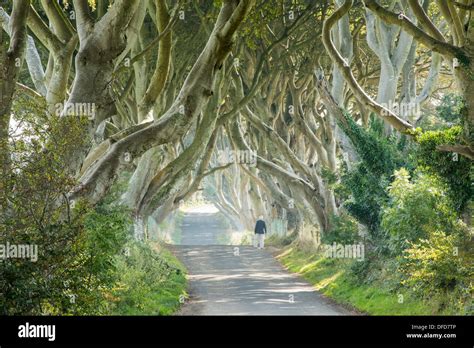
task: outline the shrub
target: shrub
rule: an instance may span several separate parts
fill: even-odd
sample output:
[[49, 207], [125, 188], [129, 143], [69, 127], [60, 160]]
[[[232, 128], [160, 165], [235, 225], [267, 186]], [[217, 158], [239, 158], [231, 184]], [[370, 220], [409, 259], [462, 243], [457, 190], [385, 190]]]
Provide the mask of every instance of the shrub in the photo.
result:
[[410, 176], [407, 170], [403, 168], [395, 172], [395, 179], [389, 188], [390, 201], [383, 213], [381, 226], [385, 232], [389, 237], [389, 247], [395, 254], [399, 254], [403, 250], [409, 246], [409, 242], [414, 242], [420, 239], [428, 237], [428, 230], [433, 229], [443, 231], [449, 235], [459, 231], [459, 223], [457, 219], [456, 213], [446, 192], [448, 188], [436, 177], [428, 174], [417, 172], [413, 181], [410, 181]]
[[416, 133], [416, 140], [419, 145], [415, 152], [415, 158], [419, 167], [425, 171], [439, 176], [443, 182], [447, 184], [449, 188], [449, 194], [453, 202], [455, 209], [462, 212], [474, 195], [474, 187], [472, 183], [474, 176], [473, 164], [471, 160], [462, 156], [448, 152], [438, 151], [436, 146], [447, 144], [454, 144], [461, 143], [462, 128], [459, 125], [448, 129], [436, 131], [420, 132]]
[[379, 239], [378, 233], [383, 205], [389, 200], [386, 190], [390, 182], [393, 171], [403, 166], [410, 168], [407, 156], [403, 153], [407, 151], [407, 146], [405, 136], [398, 140], [394, 137], [387, 138], [383, 133], [383, 123], [372, 116], [369, 128], [365, 129], [358, 124], [346, 113], [347, 126], [340, 125], [345, 133], [351, 140], [361, 160], [355, 167], [342, 175], [341, 182], [336, 188], [336, 193], [344, 202], [343, 204], [350, 214], [363, 224], [367, 226], [372, 238]]
[[[271, 245], [281, 247], [287, 246], [292, 244], [297, 238], [297, 234], [293, 231], [285, 235], [272, 234], [267, 237], [265, 242], [267, 245]], [[250, 246], [253, 243], [249, 243]], [[253, 232], [252, 235], [250, 236], [253, 236]]]
[[74, 245], [72, 264], [66, 273], [66, 278], [77, 280], [70, 285], [68, 291], [74, 293], [77, 297], [74, 304], [70, 305], [67, 310], [77, 314], [102, 314], [106, 311], [107, 305], [105, 294], [108, 290], [113, 288], [118, 278], [115, 262], [115, 255], [119, 254], [127, 241], [128, 233], [132, 224], [129, 211], [121, 206], [113, 206], [105, 204], [101, 204], [84, 216], [84, 231]]
[[358, 228], [358, 224], [356, 220], [347, 214], [341, 212], [341, 215], [331, 217], [331, 224], [332, 228], [326, 233], [322, 237], [322, 242], [326, 244], [338, 243], [339, 244], [354, 244], [359, 239]]
[[69, 295], [73, 295], [67, 282], [80, 284], [78, 276], [70, 280], [67, 275], [74, 270], [76, 253], [75, 244], [84, 233], [82, 208], [75, 209], [81, 214], [70, 214], [70, 207], [65, 197], [75, 183], [74, 178], [65, 169], [75, 147], [83, 145], [84, 137], [81, 130], [86, 120], [78, 118], [69, 118], [61, 119], [53, 115], [49, 115], [43, 102], [30, 99], [24, 95], [15, 97], [12, 110], [12, 121], [18, 129], [9, 134], [8, 148], [11, 160], [9, 170], [0, 174], [0, 194], [2, 202], [8, 202], [8, 206], [1, 204], [6, 209], [0, 209], [0, 244], [19, 244], [37, 247], [38, 257], [36, 261], [21, 259], [8, 259], [0, 261], [0, 308], [3, 314], [53, 314], [67, 312], [71, 304]]
[[370, 258], [365, 258], [364, 260], [353, 262], [351, 266], [350, 267], [350, 274], [349, 272], [350, 277], [354, 280], [356, 284], [362, 284], [366, 282], [368, 277], [374, 266], [374, 260], [368, 259]]
[[[451, 291], [457, 288], [464, 293], [464, 297], [468, 297], [470, 292], [469, 287], [474, 275], [472, 255], [460, 253], [458, 248], [459, 241], [456, 235], [448, 235], [442, 231], [433, 231], [427, 239], [422, 239], [415, 243], [410, 243], [410, 247], [404, 251], [400, 266], [401, 272], [404, 277], [402, 284], [410, 288], [416, 293], [422, 295], [440, 293], [445, 296], [447, 291]], [[470, 261], [466, 257], [470, 256]]]
[[447, 122], [454, 123], [460, 123], [462, 110], [465, 104], [462, 96], [454, 94], [447, 94], [443, 96], [443, 97], [439, 106], [436, 107], [436, 110], [439, 117]]
[[180, 296], [184, 295], [185, 283], [184, 268], [173, 255], [163, 248], [158, 252], [152, 249], [151, 245], [141, 242], [129, 241], [124, 248], [124, 253], [116, 256], [117, 274], [119, 278], [116, 287], [110, 292], [111, 304], [110, 310], [111, 314], [126, 315], [163, 315], [170, 314], [179, 306]]
[[378, 229], [380, 222], [380, 213], [384, 203], [388, 200], [388, 196], [385, 190], [388, 184], [388, 180], [383, 176], [374, 176], [362, 162], [353, 170], [342, 176], [341, 184], [336, 192], [341, 196], [342, 191], [346, 191], [343, 205], [351, 215], [355, 217], [359, 221], [368, 227], [374, 235]]
[[104, 290], [111, 287], [115, 280], [113, 257], [123, 245], [130, 224], [128, 212], [105, 201], [94, 209], [79, 201], [73, 206], [66, 196], [76, 184], [73, 174], [69, 173], [68, 166], [76, 148], [84, 144], [85, 138], [82, 130], [87, 119], [77, 117], [61, 118], [49, 114], [45, 104], [22, 95], [14, 100], [12, 118], [18, 129], [9, 133], [10, 171], [0, 175], [1, 199], [9, 202], [8, 208], [0, 211], [0, 244], [37, 246], [37, 260], [8, 258], [0, 262], [0, 309], [4, 315], [87, 314], [101, 314], [106, 306]]

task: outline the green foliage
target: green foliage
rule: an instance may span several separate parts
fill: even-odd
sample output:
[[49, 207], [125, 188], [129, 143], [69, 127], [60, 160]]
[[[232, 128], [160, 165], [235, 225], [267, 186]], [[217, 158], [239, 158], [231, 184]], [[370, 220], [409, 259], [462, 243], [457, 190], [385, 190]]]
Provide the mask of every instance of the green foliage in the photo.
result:
[[336, 188], [336, 192], [343, 199], [345, 208], [359, 221], [368, 227], [373, 237], [377, 239], [377, 233], [380, 222], [381, 209], [388, 199], [386, 189], [390, 182], [393, 171], [402, 166], [410, 166], [405, 155], [406, 145], [404, 137], [399, 141], [394, 138], [387, 138], [383, 133], [383, 125], [380, 120], [372, 118], [368, 129], [361, 128], [346, 112], [345, 116], [349, 127], [340, 126], [351, 140], [361, 160], [355, 167], [342, 175], [340, 185]]
[[[445, 314], [456, 314], [458, 308], [446, 307], [441, 308], [437, 305], [439, 298], [434, 296], [426, 299], [421, 299], [415, 296], [408, 290], [394, 292], [391, 287], [387, 286], [387, 278], [365, 282], [358, 281], [352, 274], [352, 269], [358, 268], [362, 273], [371, 273], [374, 267], [373, 263], [366, 261], [362, 261], [327, 259], [313, 252], [304, 252], [290, 247], [277, 257], [290, 271], [298, 273], [324, 295], [358, 310], [373, 315], [422, 315]], [[403, 294], [404, 299], [403, 304], [399, 302], [398, 294]]]
[[107, 307], [105, 292], [113, 287], [117, 280], [117, 273], [114, 261], [115, 257], [122, 249], [127, 239], [128, 233], [132, 224], [129, 211], [120, 206], [113, 206], [102, 204], [85, 215], [83, 227], [84, 231], [73, 246], [73, 265], [66, 274], [67, 278], [76, 280], [74, 286], [69, 285], [69, 291], [77, 296], [75, 303], [67, 309], [77, 314], [95, 314], [104, 313]]
[[85, 120], [73, 117], [61, 119], [47, 113], [44, 103], [18, 95], [13, 102], [13, 123], [16, 129], [10, 134], [9, 151], [11, 156], [10, 171], [0, 176], [0, 181], [2, 200], [9, 202], [7, 210], [0, 212], [0, 245], [26, 245], [38, 251], [37, 260], [8, 258], [0, 262], [0, 301], [3, 314], [38, 314], [64, 312], [69, 314], [70, 296], [76, 287], [66, 282], [81, 285], [74, 279], [69, 279], [68, 274], [77, 265], [74, 263], [76, 243], [86, 233], [83, 227], [84, 214], [88, 212], [85, 207], [78, 206], [76, 210], [79, 214], [70, 214], [69, 202], [65, 198], [75, 183], [74, 179], [66, 170], [71, 151], [84, 142], [81, 130]]
[[459, 123], [461, 119], [461, 113], [463, 108], [465, 104], [462, 96], [454, 94], [447, 94], [443, 96], [440, 105], [435, 108], [439, 117], [447, 122], [454, 123]]
[[337, 182], [338, 177], [336, 173], [329, 169], [328, 167], [324, 166], [323, 166], [321, 170], [321, 177], [328, 186], [329, 187], [334, 187], [334, 186]]
[[[320, 253], [302, 251], [293, 246], [287, 248], [277, 257], [290, 271], [298, 273], [313, 285], [318, 291], [340, 303], [346, 304], [366, 313], [373, 315], [451, 315], [472, 314], [472, 302], [473, 252], [465, 247], [460, 247], [458, 257], [454, 251], [456, 246], [463, 246], [460, 240], [453, 236], [449, 237], [440, 233], [433, 233], [428, 241], [421, 241], [417, 244], [413, 244], [414, 252], [409, 251], [404, 255], [411, 255], [402, 266], [399, 266], [404, 257], [382, 260], [378, 255], [369, 253], [363, 261], [324, 258]], [[435, 289], [436, 284], [448, 287]], [[400, 295], [404, 296], [400, 303]]]
[[401, 269], [406, 278], [403, 284], [410, 286], [417, 291], [423, 290], [436, 291], [451, 289], [455, 287], [458, 278], [466, 272], [465, 268], [460, 262], [461, 259], [455, 253], [455, 236], [449, 236], [442, 232], [436, 231], [431, 234], [430, 239], [422, 239], [415, 243], [410, 243], [410, 247], [404, 251], [404, 260]]
[[[472, 287], [467, 280], [472, 278], [472, 255], [464, 249], [469, 242], [465, 225], [459, 218], [463, 208], [466, 212], [472, 204], [472, 163], [466, 158], [437, 150], [437, 146], [447, 144], [462, 144], [462, 128], [457, 126], [442, 130], [423, 132], [417, 128], [413, 133], [416, 144], [407, 142], [405, 136], [398, 140], [384, 136], [382, 124], [373, 119], [367, 131], [359, 126], [346, 113], [347, 125], [340, 125], [351, 140], [361, 160], [354, 168], [342, 174], [340, 183], [336, 187], [336, 192], [349, 213], [370, 229], [366, 257], [363, 261], [352, 264], [346, 271], [347, 282], [357, 289], [368, 288], [382, 281], [387, 292], [404, 293], [405, 305], [408, 297], [417, 302], [416, 297], [423, 297], [423, 302], [432, 303], [433, 312], [465, 313]], [[463, 107], [453, 103], [437, 110], [456, 119], [454, 113]], [[367, 308], [359, 299], [350, 299]], [[460, 251], [460, 256], [454, 256], [456, 246]], [[341, 283], [338, 278], [334, 283]], [[387, 258], [394, 255], [398, 258]], [[414, 173], [412, 180], [410, 173]]]
[[387, 137], [383, 132], [383, 122], [379, 119], [372, 116], [368, 129], [365, 129], [354, 121], [350, 114], [344, 113], [348, 126], [341, 125], [343, 130], [352, 142], [363, 163], [369, 172], [376, 176], [390, 176], [394, 170], [399, 168], [408, 164], [405, 154], [403, 153], [405, 140], [403, 135], [399, 142], [396, 137]]
[[10, 134], [9, 145], [9, 151], [11, 156], [10, 171], [0, 177], [1, 185], [5, 190], [2, 194], [7, 194], [6, 198], [11, 204], [10, 219], [3, 221], [13, 230], [23, 229], [25, 227], [21, 222], [34, 224], [39, 229], [58, 220], [58, 213], [66, 211], [67, 205], [65, 200], [57, 204], [71, 189], [75, 183], [73, 176], [66, 170], [74, 149], [84, 143], [83, 130], [86, 119], [75, 117], [60, 118], [54, 115], [49, 115], [43, 102], [21, 96], [15, 98], [12, 109], [14, 115], [12, 122], [14, 129]]
[[[75, 204], [67, 199], [67, 194], [76, 183], [67, 166], [76, 147], [81, 145], [85, 138], [82, 131], [85, 119], [74, 117], [60, 118], [48, 114], [44, 105], [27, 98], [16, 98], [13, 107], [15, 131], [10, 134], [9, 150], [11, 155], [11, 171], [5, 175], [0, 176], [1, 198], [9, 202], [6, 211], [0, 211], [0, 245], [25, 245], [37, 249], [37, 258], [8, 258], [0, 260], [0, 309], [2, 315], [87, 315], [108, 314], [112, 305], [110, 297], [124, 277], [122, 264], [117, 256], [123, 249], [132, 225], [131, 212], [115, 203], [125, 188], [123, 180], [113, 186], [109, 195], [94, 208], [79, 199]], [[155, 281], [159, 286], [172, 292], [175, 285], [185, 283], [183, 275], [169, 276], [160, 256], [153, 254], [143, 246], [140, 250], [139, 266], [130, 266], [132, 270], [143, 271], [142, 280], [149, 282]], [[175, 307], [176, 297], [172, 300], [156, 285], [145, 289], [155, 292], [145, 292], [142, 297], [134, 295], [135, 304], [142, 300], [143, 313], [156, 305], [146, 301], [153, 297], [159, 297], [162, 304], [165, 298], [174, 305], [164, 305], [162, 313], [168, 313]], [[120, 300], [129, 301], [124, 294]]]
[[117, 271], [119, 277], [117, 285], [111, 293], [111, 304], [110, 313], [116, 315], [167, 315], [172, 313], [179, 307], [180, 297], [185, 295], [186, 282], [184, 268], [174, 256], [164, 248], [159, 247], [159, 253], [149, 245], [140, 242], [130, 241], [124, 248], [125, 252], [116, 257]]
[[40, 231], [30, 225], [24, 230], [19, 230], [15, 233], [2, 234], [1, 243], [19, 244], [36, 246], [38, 251], [38, 258], [36, 262], [32, 260], [8, 258], [0, 262], [0, 306], [3, 315], [37, 315], [49, 313], [63, 312], [70, 302], [67, 280], [71, 279], [66, 274], [69, 268], [76, 234], [80, 227], [80, 221], [73, 221], [68, 224], [62, 224], [48, 225]]
[[373, 234], [377, 231], [380, 221], [380, 213], [383, 205], [388, 198], [385, 189], [388, 184], [387, 177], [378, 177], [370, 173], [367, 167], [362, 162], [352, 170], [344, 174], [341, 179], [341, 183], [336, 191], [344, 200], [343, 206], [347, 209], [349, 213], [362, 223], [367, 226]]
[[[276, 0], [268, 0], [258, 4], [258, 10], [253, 10], [246, 17], [242, 26], [239, 31], [246, 45], [251, 49], [255, 50], [259, 47], [267, 47], [278, 37], [283, 33], [276, 31], [282, 27], [287, 30], [294, 20], [303, 14], [305, 10], [310, 9], [316, 13], [314, 4], [304, 1], [300, 0], [286, 0], [282, 1]], [[282, 23], [282, 18], [285, 18], [285, 22]], [[267, 29], [272, 27], [272, 31]], [[320, 7], [326, 7], [322, 5]]]
[[297, 238], [297, 233], [293, 232], [286, 235], [284, 235], [272, 234], [267, 237], [265, 241], [266, 245], [269, 245], [278, 247], [282, 247], [287, 246], [293, 243]]
[[389, 235], [389, 246], [393, 253], [398, 254], [403, 250], [408, 247], [409, 243], [427, 237], [430, 230], [437, 230], [444, 231], [448, 234], [456, 233], [460, 231], [461, 227], [446, 191], [445, 185], [437, 178], [428, 174], [417, 172], [413, 181], [410, 181], [410, 176], [407, 170], [403, 168], [395, 172], [395, 179], [389, 188], [390, 199], [389, 203], [383, 212], [381, 227]]
[[438, 151], [436, 146], [448, 144], [457, 144], [461, 142], [462, 129], [459, 125], [445, 130], [436, 131], [420, 132], [416, 132], [416, 140], [419, 145], [416, 150], [415, 156], [418, 166], [425, 171], [439, 176], [448, 186], [450, 190], [450, 196], [454, 204], [456, 210], [463, 211], [467, 204], [472, 198], [474, 194], [474, 188], [472, 183], [474, 176], [472, 161], [462, 156], [448, 152]]
[[410, 288], [412, 291], [421, 296], [425, 296], [429, 294], [439, 293], [449, 300], [450, 296], [446, 296], [448, 291], [455, 291], [455, 294], [461, 299], [457, 303], [462, 304], [459, 310], [462, 311], [465, 304], [469, 304], [473, 290], [472, 280], [474, 276], [474, 259], [472, 253], [460, 253], [459, 248], [460, 242], [458, 236], [452, 235], [448, 235], [444, 232], [440, 231], [433, 231], [427, 239], [422, 239], [416, 243], [411, 243], [409, 248], [404, 251], [404, 255], [401, 259], [401, 272], [404, 277], [402, 284]]
[[[27, 233], [29, 243], [38, 245], [39, 251], [38, 259], [35, 263], [28, 260], [5, 260], [0, 266], [2, 277], [2, 307], [6, 314], [33, 314], [37, 315], [52, 314], [101, 314], [106, 310], [107, 304], [103, 292], [115, 285], [116, 277], [114, 258], [125, 242], [130, 223], [128, 212], [118, 207], [101, 207], [97, 210], [90, 210], [83, 206], [73, 209], [73, 215], [77, 217], [69, 221], [47, 225], [41, 230], [29, 227]], [[26, 244], [26, 232], [20, 236], [18, 243]], [[9, 237], [9, 242], [13, 244], [17, 241]]]
[[357, 284], [370, 283], [369, 278], [369, 276], [374, 265], [373, 260], [370, 259], [366, 257], [362, 260], [358, 262], [353, 263], [350, 268], [350, 275], [354, 280]]
[[328, 233], [324, 234], [321, 240], [323, 243], [328, 244], [336, 243], [341, 244], [352, 244], [356, 243], [359, 238], [358, 229], [358, 224], [356, 220], [350, 216], [343, 213], [339, 215], [331, 217], [331, 228]]

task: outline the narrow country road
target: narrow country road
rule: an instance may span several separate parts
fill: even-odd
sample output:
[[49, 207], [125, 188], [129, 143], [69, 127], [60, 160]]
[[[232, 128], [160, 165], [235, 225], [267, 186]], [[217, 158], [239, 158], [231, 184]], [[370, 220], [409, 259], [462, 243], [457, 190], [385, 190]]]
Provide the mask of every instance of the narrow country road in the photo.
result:
[[215, 214], [209, 213], [187, 213], [182, 223], [181, 245], [173, 245], [172, 249], [188, 269], [190, 286], [190, 301], [183, 306], [178, 315], [346, 315], [351, 313], [344, 309], [334, 305], [317, 293], [311, 285], [298, 276], [288, 272], [274, 259], [269, 251], [256, 249], [251, 246], [238, 246], [218, 245], [218, 235], [223, 233], [225, 228]]

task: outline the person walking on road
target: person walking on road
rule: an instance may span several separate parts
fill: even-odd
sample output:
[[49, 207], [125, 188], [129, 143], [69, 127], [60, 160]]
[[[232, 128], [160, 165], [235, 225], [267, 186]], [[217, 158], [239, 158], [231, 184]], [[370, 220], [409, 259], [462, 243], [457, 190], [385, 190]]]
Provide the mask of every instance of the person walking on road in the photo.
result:
[[254, 247], [256, 247], [259, 249], [263, 249], [264, 247], [264, 238], [267, 231], [266, 225], [264, 221], [263, 222], [263, 217], [264, 216], [260, 215], [256, 223], [254, 231], [255, 232], [254, 239]]

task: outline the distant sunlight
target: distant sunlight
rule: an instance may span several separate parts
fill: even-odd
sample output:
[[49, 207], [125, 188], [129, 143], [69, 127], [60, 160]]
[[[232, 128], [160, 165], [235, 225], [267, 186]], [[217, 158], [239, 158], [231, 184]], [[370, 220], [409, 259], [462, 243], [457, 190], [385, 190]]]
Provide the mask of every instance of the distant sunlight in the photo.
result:
[[211, 203], [202, 203], [204, 204], [194, 205], [186, 205], [186, 204], [181, 207], [180, 208], [181, 211], [188, 213], [204, 213], [213, 214], [219, 212], [218, 208], [213, 204]]

